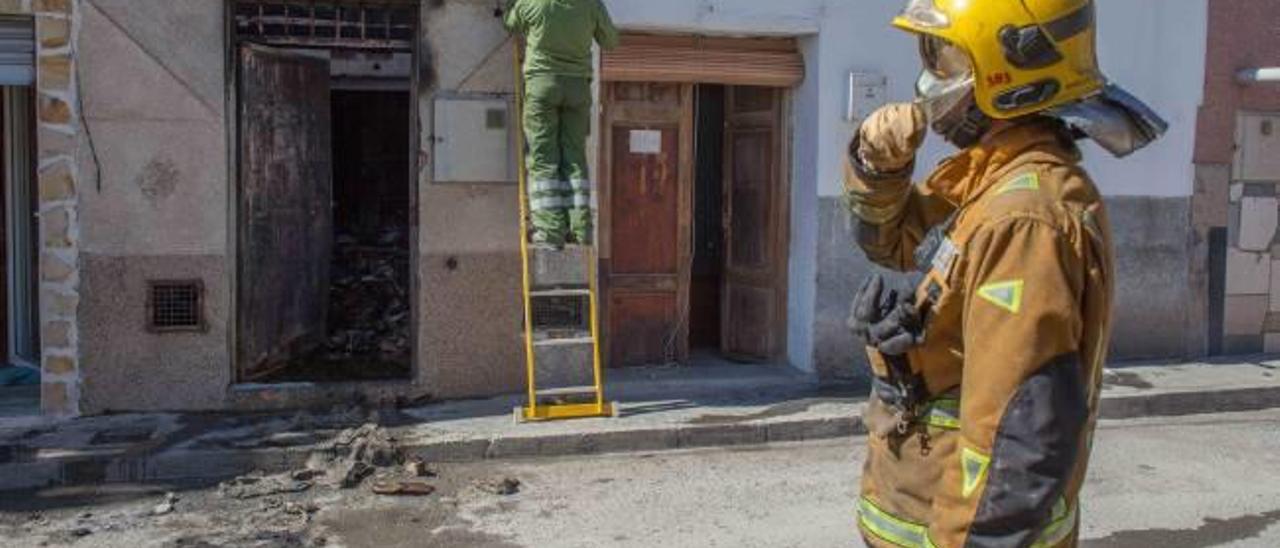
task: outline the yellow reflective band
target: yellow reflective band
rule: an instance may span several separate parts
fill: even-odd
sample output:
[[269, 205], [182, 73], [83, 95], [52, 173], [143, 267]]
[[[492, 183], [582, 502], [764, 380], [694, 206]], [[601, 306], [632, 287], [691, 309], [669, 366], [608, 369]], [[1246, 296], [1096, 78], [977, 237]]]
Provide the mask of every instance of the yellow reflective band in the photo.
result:
[[[1060, 499], [1054, 510], [1055, 517], [1051, 523], [1047, 526], [1031, 548], [1050, 548], [1061, 544], [1073, 530], [1079, 508], [1073, 504], [1067, 512], [1064, 501]], [[1063, 515], [1059, 515], [1060, 507], [1063, 511]]]
[[903, 548], [932, 548], [932, 544], [927, 537], [927, 529], [924, 525], [901, 519], [881, 509], [864, 496], [859, 500], [859, 522], [862, 527], [873, 535], [887, 542]]
[[952, 399], [941, 399], [933, 401], [930, 405], [926, 419], [928, 425], [943, 429], [956, 430], [960, 429], [959, 411], [960, 401]]
[[1023, 280], [1011, 280], [1013, 281], [998, 282], [981, 286], [978, 290], [978, 296], [987, 301], [1011, 313], [1016, 314], [1020, 312], [1025, 284]]
[[977, 489], [987, 472], [990, 462], [990, 457], [984, 455], [965, 446], [962, 450], [961, 456], [963, 477], [962, 493], [965, 498], [969, 498]]
[[1039, 179], [1037, 173], [1027, 173], [1016, 178], [1003, 185], [997, 192], [997, 196], [1002, 195], [1016, 191], [1025, 190], [1040, 190]]

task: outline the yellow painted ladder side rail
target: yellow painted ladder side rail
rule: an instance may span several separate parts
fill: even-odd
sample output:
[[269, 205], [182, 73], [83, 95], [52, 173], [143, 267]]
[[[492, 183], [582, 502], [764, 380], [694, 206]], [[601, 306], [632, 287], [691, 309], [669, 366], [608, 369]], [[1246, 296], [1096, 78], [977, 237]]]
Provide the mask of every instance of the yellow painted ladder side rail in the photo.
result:
[[519, 236], [522, 271], [522, 295], [524, 318], [524, 338], [529, 408], [525, 411], [529, 415], [537, 416], [538, 406], [536, 388], [535, 357], [533, 339], [533, 315], [531, 293], [530, 254], [528, 243], [528, 224], [529, 212], [525, 150], [525, 139], [523, 123], [524, 92], [521, 55], [523, 48], [523, 40], [515, 39], [513, 45], [515, 104], [516, 152], [517, 159], [519, 204]]
[[613, 404], [604, 402], [603, 375], [600, 342], [598, 316], [598, 304], [597, 300], [598, 288], [596, 267], [597, 259], [594, 246], [590, 246], [584, 255], [588, 263], [587, 267], [589, 288], [589, 316], [592, 344], [592, 356], [596, 398], [597, 416], [614, 416]]
[[519, 234], [522, 268], [522, 295], [524, 310], [524, 339], [528, 405], [515, 411], [519, 421], [544, 421], [565, 419], [611, 417], [616, 416], [616, 405], [605, 401], [604, 392], [602, 359], [600, 347], [597, 260], [594, 246], [585, 247], [584, 259], [587, 263], [589, 294], [589, 316], [592, 345], [592, 360], [595, 400], [593, 404], [540, 404], [538, 397], [533, 317], [532, 284], [530, 269], [529, 228], [528, 224], [530, 212], [525, 152], [524, 115], [525, 90], [523, 84], [522, 59], [523, 41], [516, 39], [513, 47], [515, 102], [516, 147], [520, 211]]

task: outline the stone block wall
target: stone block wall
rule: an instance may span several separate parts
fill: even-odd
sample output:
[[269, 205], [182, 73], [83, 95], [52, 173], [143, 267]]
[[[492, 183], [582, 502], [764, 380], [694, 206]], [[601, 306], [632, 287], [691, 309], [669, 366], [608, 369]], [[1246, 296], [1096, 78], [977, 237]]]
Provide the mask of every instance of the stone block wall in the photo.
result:
[[77, 42], [75, 32], [78, 22], [79, 0], [0, 0], [0, 14], [34, 16], [37, 41], [36, 76], [38, 128], [36, 136], [38, 148], [38, 185], [40, 226], [39, 249], [41, 325], [43, 360], [42, 413], [52, 416], [72, 416], [79, 413], [80, 375], [76, 316], [79, 302], [79, 229], [77, 199], [79, 175], [75, 158], [79, 133], [76, 69]]

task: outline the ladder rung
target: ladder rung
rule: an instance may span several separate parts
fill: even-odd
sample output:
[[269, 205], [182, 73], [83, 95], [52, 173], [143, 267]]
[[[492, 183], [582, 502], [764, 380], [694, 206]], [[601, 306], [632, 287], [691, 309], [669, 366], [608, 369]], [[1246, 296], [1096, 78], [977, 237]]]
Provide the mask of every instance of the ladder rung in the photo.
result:
[[594, 395], [598, 392], [595, 386], [582, 386], [578, 387], [568, 387], [539, 390], [535, 393], [541, 397], [557, 397], [581, 395]]
[[574, 338], [556, 338], [537, 340], [534, 341], [534, 347], [550, 347], [569, 346], [590, 345], [595, 343], [594, 339], [590, 337], [576, 337]]
[[545, 290], [534, 290], [530, 292], [530, 296], [534, 298], [569, 297], [587, 297], [592, 294], [589, 289], [547, 289]]

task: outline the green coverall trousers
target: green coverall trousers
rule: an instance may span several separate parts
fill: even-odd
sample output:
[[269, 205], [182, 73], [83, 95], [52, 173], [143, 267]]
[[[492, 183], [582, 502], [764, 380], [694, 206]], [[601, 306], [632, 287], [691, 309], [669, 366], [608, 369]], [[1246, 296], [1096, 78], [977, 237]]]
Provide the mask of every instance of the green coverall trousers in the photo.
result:
[[590, 203], [590, 185], [586, 151], [586, 140], [590, 134], [591, 80], [586, 78], [550, 75], [531, 75], [526, 78], [526, 97], [524, 124], [528, 146], [528, 189], [534, 243], [559, 247], [565, 245], [569, 231], [580, 245], [590, 245], [592, 237], [592, 213]]

